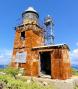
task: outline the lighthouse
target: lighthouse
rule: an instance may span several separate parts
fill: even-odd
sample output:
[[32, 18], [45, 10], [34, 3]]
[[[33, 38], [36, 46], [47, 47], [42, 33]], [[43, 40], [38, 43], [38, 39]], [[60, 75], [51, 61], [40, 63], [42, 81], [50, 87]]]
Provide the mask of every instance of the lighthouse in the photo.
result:
[[70, 63], [69, 48], [67, 44], [55, 44], [54, 41], [54, 29], [53, 31], [54, 23], [52, 17], [48, 15], [45, 19], [44, 21], [44, 25], [45, 29], [44, 28], [40, 26], [39, 22], [40, 18], [39, 17], [39, 13], [32, 7], [28, 7], [22, 14], [22, 21], [20, 25], [16, 26], [15, 33], [14, 45], [13, 50], [12, 58], [11, 62], [11, 66], [17, 68], [23, 68], [25, 73], [25, 76], [29, 76], [42, 77], [46, 78], [47, 77], [53, 79], [60, 79], [64, 80], [70, 78], [71, 76], [71, 67]]

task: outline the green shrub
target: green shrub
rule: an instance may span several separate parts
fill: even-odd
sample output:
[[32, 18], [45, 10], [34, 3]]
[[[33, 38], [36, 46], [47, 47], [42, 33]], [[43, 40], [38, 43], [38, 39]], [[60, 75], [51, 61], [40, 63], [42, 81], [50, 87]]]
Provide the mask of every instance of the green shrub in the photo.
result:
[[78, 89], [78, 87], [77, 85], [75, 89]]
[[78, 70], [77, 70], [73, 68], [72, 69], [72, 74], [78, 76]]
[[11, 75], [0, 75], [0, 83], [4, 85], [1, 86], [5, 87], [2, 89], [55, 89], [51, 87], [53, 86], [48, 85], [46, 86], [42, 86], [44, 85], [37, 83], [39, 82], [32, 81], [29, 83], [28, 83], [25, 81], [19, 80], [21, 79], [16, 80], [15, 78], [11, 77]]
[[0, 75], [0, 89], [55, 89], [50, 85], [44, 86], [43, 84], [33, 81], [32, 81], [29, 83], [28, 84], [26, 78], [25, 80], [20, 78], [17, 78], [16, 80], [16, 76], [19, 72], [19, 69], [16, 69], [14, 68], [9, 67], [5, 69], [1, 69], [0, 72], [3, 72], [7, 74], [3, 75]]
[[16, 74], [17, 75], [19, 71], [20, 70], [12, 67], [8, 67], [4, 69], [1, 69], [0, 71], [12, 76], [15, 78], [16, 78]]

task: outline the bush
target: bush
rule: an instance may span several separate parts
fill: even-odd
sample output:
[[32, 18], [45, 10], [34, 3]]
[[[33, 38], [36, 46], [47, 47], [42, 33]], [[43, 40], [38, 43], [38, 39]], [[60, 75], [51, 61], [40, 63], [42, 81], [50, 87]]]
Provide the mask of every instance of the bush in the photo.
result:
[[78, 87], [77, 85], [75, 89], [78, 89]]
[[14, 68], [10, 67], [6, 67], [8, 68], [2, 69], [0, 71], [12, 76], [15, 78], [16, 78], [17, 73], [18, 75], [19, 69]]
[[[11, 68], [13, 67], [9, 67], [5, 69], [1, 69], [0, 72], [7, 73], [4, 75], [0, 75], [0, 89], [53, 89], [55, 88], [51, 88], [53, 87], [49, 85], [45, 86], [43, 84], [33, 81], [32, 81], [29, 83], [28, 84], [26, 78], [25, 80], [20, 78], [17, 78], [16, 80], [16, 76], [19, 72], [19, 69]], [[20, 76], [19, 75], [19, 77], [20, 77]]]
[[44, 86], [36, 82], [32, 81], [29, 83], [28, 83], [25, 81], [23, 81], [19, 79], [17, 80], [9, 75], [1, 75], [0, 78], [0, 83], [3, 88], [4, 89], [55, 89], [51, 87], [53, 86], [48, 85], [46, 86]]
[[77, 70], [73, 68], [72, 69], [72, 74], [78, 76], [78, 70]]

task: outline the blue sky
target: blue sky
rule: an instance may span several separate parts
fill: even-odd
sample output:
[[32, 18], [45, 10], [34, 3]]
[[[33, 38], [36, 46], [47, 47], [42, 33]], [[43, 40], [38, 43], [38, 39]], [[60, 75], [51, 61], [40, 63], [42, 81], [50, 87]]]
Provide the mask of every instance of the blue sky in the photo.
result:
[[20, 23], [21, 17], [22, 12], [30, 6], [34, 7], [38, 12], [40, 16], [40, 21], [42, 21], [43, 22], [45, 17], [49, 14], [53, 17], [55, 26], [54, 25], [55, 42], [57, 44], [61, 43], [65, 43], [69, 45], [70, 49], [70, 53], [71, 59], [73, 64], [78, 64], [78, 0], [1, 0], [0, 3], [0, 64], [5, 64], [10, 62], [11, 56], [10, 57], [13, 48], [14, 38], [15, 33], [14, 28], [14, 27]]

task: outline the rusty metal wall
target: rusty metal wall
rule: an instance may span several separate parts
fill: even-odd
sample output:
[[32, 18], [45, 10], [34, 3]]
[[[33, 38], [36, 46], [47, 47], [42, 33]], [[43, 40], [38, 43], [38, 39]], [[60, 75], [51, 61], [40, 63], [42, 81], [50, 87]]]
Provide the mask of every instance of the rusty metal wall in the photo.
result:
[[[43, 30], [35, 25], [34, 24], [34, 28], [32, 24], [32, 26], [28, 26], [27, 28], [27, 25], [25, 29], [25, 27], [19, 28], [16, 29], [14, 44], [12, 59], [11, 66], [16, 67], [17, 67], [17, 63], [15, 62], [16, 58], [16, 53], [19, 52], [26, 52], [27, 54], [26, 59], [26, 63], [19, 63], [19, 67], [23, 67], [25, 70], [26, 75], [33, 76], [39, 76], [40, 72], [40, 56], [39, 52], [43, 52], [50, 51], [51, 55], [51, 78], [54, 79], [67, 79], [71, 77], [71, 69], [70, 62], [69, 53], [69, 49], [63, 46], [64, 47], [57, 47], [55, 46], [54, 48], [50, 48], [48, 47], [45, 49], [46, 48], [42, 49], [32, 50], [33, 47], [45, 45], [43, 44], [44, 40], [43, 35], [41, 31], [39, 30]], [[22, 41], [20, 38], [20, 33], [23, 31], [25, 31], [25, 40]]]

